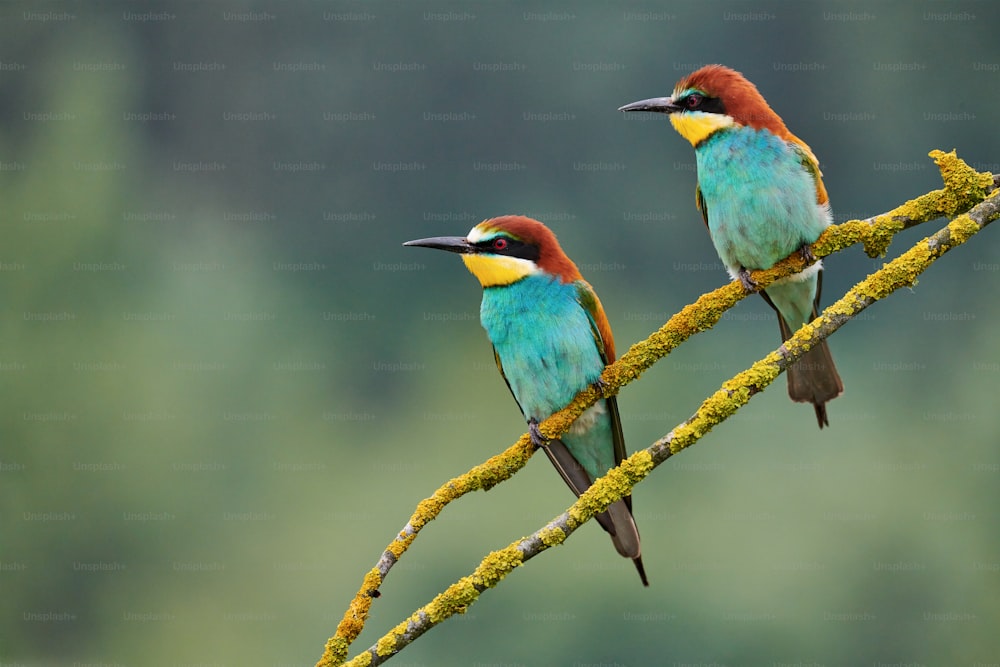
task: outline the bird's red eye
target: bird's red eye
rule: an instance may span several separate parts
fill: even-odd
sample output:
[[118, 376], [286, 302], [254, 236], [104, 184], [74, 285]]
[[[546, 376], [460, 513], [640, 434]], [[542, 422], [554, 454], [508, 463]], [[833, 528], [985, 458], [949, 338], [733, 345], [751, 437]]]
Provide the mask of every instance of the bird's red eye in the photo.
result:
[[694, 93], [686, 97], [685, 102], [687, 108], [692, 110], [696, 109], [700, 106], [703, 101], [703, 96], [696, 93]]
[[507, 240], [503, 238], [497, 238], [493, 240], [492, 245], [493, 249], [501, 251], [507, 248], [508, 244]]

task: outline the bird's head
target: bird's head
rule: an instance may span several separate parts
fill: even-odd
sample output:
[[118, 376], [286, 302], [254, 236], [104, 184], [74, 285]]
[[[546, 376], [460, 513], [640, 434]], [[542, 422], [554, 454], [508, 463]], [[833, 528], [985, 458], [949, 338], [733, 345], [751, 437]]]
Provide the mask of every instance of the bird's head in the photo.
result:
[[474, 226], [466, 237], [436, 237], [408, 241], [402, 245], [434, 248], [459, 253], [468, 269], [479, 281], [483, 287], [496, 287], [512, 284], [530, 275], [542, 273], [557, 277], [565, 283], [581, 279], [578, 269], [562, 250], [554, 234], [542, 222], [522, 216], [504, 216], [486, 220]]
[[695, 147], [707, 138], [722, 129], [734, 126], [745, 126], [757, 129], [766, 129], [783, 138], [790, 134], [781, 119], [770, 107], [754, 85], [738, 72], [722, 65], [707, 65], [681, 79], [676, 85], [671, 96], [643, 100], [620, 107], [620, 111], [645, 111], [669, 114], [671, 122], [676, 130]]

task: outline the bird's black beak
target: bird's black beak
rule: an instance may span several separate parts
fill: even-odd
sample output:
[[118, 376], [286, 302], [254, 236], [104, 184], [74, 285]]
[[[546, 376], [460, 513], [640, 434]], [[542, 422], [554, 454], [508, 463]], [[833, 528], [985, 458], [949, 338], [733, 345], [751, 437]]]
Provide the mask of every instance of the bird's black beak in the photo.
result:
[[672, 97], [661, 97], [659, 98], [652, 98], [635, 102], [622, 106], [618, 110], [622, 112], [639, 111], [644, 111], [671, 114], [682, 110], [682, 106], [676, 105]]
[[467, 254], [475, 252], [478, 249], [465, 238], [461, 237], [433, 237], [408, 241], [402, 244], [405, 246], [412, 246], [433, 248], [461, 254]]

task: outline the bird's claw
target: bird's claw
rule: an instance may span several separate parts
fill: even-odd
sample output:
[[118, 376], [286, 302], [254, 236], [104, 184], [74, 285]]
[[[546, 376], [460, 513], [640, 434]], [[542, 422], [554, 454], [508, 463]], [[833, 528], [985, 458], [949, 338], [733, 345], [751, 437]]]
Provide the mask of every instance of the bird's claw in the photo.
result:
[[742, 286], [746, 292], [751, 293], [757, 291], [757, 283], [751, 278], [750, 273], [746, 268], [741, 266], [738, 273], [738, 277]]
[[543, 448], [548, 445], [548, 441], [541, 433], [536, 419], [532, 418], [528, 421], [529, 429], [529, 434], [533, 445], [537, 448]]
[[811, 245], [807, 243], [803, 243], [803, 244], [798, 250], [799, 253], [803, 260], [808, 264], [810, 264], [816, 261], [816, 258], [811, 249]]

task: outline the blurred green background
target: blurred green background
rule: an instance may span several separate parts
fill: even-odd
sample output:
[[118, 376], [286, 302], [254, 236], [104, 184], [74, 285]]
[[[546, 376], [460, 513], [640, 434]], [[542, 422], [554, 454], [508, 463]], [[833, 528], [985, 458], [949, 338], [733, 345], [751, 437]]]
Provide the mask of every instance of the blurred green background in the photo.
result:
[[[678, 78], [703, 63], [722, 62], [743, 71], [820, 158], [837, 221], [875, 214], [941, 185], [927, 151], [953, 148], [976, 168], [1000, 172], [998, 5], [992, 2], [899, 2], [719, 2], [542, 4], [505, 2], [225, 3], [4, 3], [0, 8], [0, 301], [0, 384], [0, 663], [7, 665], [313, 665], [361, 580], [418, 502], [444, 481], [508, 446], [524, 429], [477, 321], [480, 289], [454, 256], [400, 247], [412, 237], [463, 233], [483, 218], [509, 213], [531, 214], [550, 225], [602, 297], [622, 351], [680, 308], [727, 279], [694, 207], [694, 153], [661, 116], [617, 113], [623, 103], [669, 93]], [[940, 260], [914, 287], [876, 305], [830, 340], [847, 392], [829, 406], [831, 428], [818, 431], [812, 409], [787, 400], [783, 379], [693, 448], [657, 470], [633, 495], [652, 588], [647, 589], [595, 525], [515, 572], [464, 615], [433, 630], [395, 659], [396, 665], [993, 665], [1000, 654], [1000, 412], [997, 408], [1000, 244], [993, 228]], [[482, 555], [538, 528], [573, 499], [544, 457], [538, 455], [514, 480], [450, 506], [392, 571], [356, 649], [361, 649], [477, 564]], [[644, 447], [690, 414], [708, 393], [778, 344], [777, 324], [762, 299], [742, 302], [712, 331], [694, 338], [621, 393], [620, 404], [629, 449]], [[854, 249], [826, 260], [825, 304], [882, 264]], [[900, 235], [892, 256], [941, 226], [933, 223]]]

